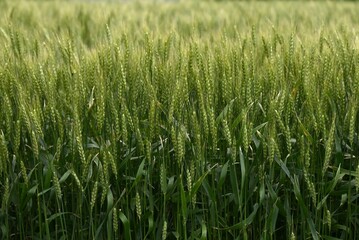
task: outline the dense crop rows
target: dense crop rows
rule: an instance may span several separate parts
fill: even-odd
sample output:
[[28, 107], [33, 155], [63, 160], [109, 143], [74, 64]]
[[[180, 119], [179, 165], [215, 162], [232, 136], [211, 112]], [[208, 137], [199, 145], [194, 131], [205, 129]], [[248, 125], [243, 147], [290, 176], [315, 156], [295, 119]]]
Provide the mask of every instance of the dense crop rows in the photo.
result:
[[2, 239], [303, 239], [357, 239], [359, 229], [358, 205], [359, 172], [358, 161], [359, 55], [356, 28], [358, 7], [350, 4], [321, 3], [317, 4], [256, 3], [150, 4], [113, 4], [29, 3], [13, 4], [4, 1], [0, 6], [1, 19], [0, 28], [0, 194], [1, 198], [0, 225]]

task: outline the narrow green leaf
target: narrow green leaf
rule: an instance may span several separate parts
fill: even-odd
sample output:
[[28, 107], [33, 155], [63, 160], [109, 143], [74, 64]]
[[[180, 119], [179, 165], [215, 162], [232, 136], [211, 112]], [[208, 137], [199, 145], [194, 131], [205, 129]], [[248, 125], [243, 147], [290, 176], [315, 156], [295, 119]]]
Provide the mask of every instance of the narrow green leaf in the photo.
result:
[[207, 229], [206, 225], [204, 221], [202, 221], [201, 226], [202, 232], [201, 236], [201, 240], [206, 240], [207, 238]]
[[70, 212], [59, 212], [61, 213], [56, 213], [52, 215], [47, 219], [48, 223], [49, 223], [59, 217], [66, 214], [72, 214], [70, 215], [77, 216], [73, 214]]
[[316, 209], [317, 209], [318, 212], [323, 206], [326, 202], [326, 201], [329, 196], [330, 195], [326, 195], [318, 204]]
[[180, 186], [180, 193], [181, 209], [182, 217], [185, 219], [187, 219], [187, 201], [185, 192], [184, 187], [180, 176], [179, 182]]
[[270, 216], [269, 223], [270, 221], [270, 231], [271, 235], [273, 235], [276, 229], [276, 225], [279, 211], [279, 209], [276, 205], [275, 203], [271, 211]]
[[317, 232], [315, 228], [315, 225], [311, 217], [309, 216], [307, 207], [306, 206], [301, 195], [299, 185], [298, 179], [296, 175], [293, 176], [295, 177], [291, 179], [294, 189], [295, 196], [300, 206], [301, 213], [303, 214], [306, 219], [307, 222], [311, 232], [312, 238], [315, 240], [319, 240], [319, 237]]
[[335, 174], [334, 178], [331, 182], [329, 190], [327, 193], [328, 194], [330, 194], [334, 189], [339, 181], [340, 180], [346, 175], [343, 173], [341, 173], [341, 167], [339, 164], [338, 170], [337, 168], [336, 175]]
[[221, 122], [227, 114], [229, 110], [232, 106], [234, 102], [237, 98], [235, 98], [231, 100], [225, 107], [219, 115], [216, 120], [216, 123], [218, 124], [222, 123]]
[[61, 183], [65, 182], [71, 173], [71, 170], [69, 170], [65, 172], [61, 178], [60, 177], [59, 183]]
[[341, 240], [341, 238], [331, 237], [333, 236], [322, 235], [322, 238], [328, 240]]
[[123, 239], [128, 240], [132, 239], [131, 238], [130, 229], [130, 223], [127, 217], [126, 217], [122, 211], [119, 212], [119, 217], [124, 226], [125, 238]]
[[285, 164], [282, 160], [277, 158], [277, 157], [274, 158], [275, 160], [279, 165], [288, 177], [289, 178], [291, 179], [290, 171], [289, 170]]
[[114, 238], [113, 237], [113, 219], [112, 221], [113, 216], [112, 211], [113, 213], [114, 204], [114, 200], [112, 190], [109, 188], [108, 187], [107, 194], [107, 211], [108, 215], [107, 216], [107, 235], [108, 239]]
[[228, 161], [222, 166], [221, 171], [218, 185], [218, 189], [222, 189], [222, 187], [225, 181], [227, 175], [228, 169], [228, 167], [229, 161]]
[[241, 175], [241, 193], [244, 189], [244, 187], [246, 179], [246, 166], [244, 157], [241, 147], [240, 149], [240, 154], [239, 152], [240, 159]]
[[231, 188], [233, 192], [234, 196], [234, 201], [237, 206], [238, 207], [234, 208], [237, 212], [239, 209], [240, 197], [240, 193], [237, 178], [237, 172], [235, 166], [237, 164], [233, 163], [232, 163], [230, 167], [230, 172]]
[[254, 209], [252, 213], [245, 219], [239, 223], [236, 224], [232, 226], [227, 228], [221, 229], [219, 230], [228, 230], [239, 229], [244, 230], [247, 226], [251, 224], [255, 218], [259, 207], [257, 202], [254, 206]]
[[202, 184], [203, 181], [206, 177], [218, 164], [215, 164], [193, 184], [192, 191], [190, 193], [190, 198], [191, 198], [195, 195], [199, 188]]
[[141, 163], [138, 169], [136, 176], [136, 180], [140, 178], [143, 174], [144, 172], [144, 170], [145, 158]]

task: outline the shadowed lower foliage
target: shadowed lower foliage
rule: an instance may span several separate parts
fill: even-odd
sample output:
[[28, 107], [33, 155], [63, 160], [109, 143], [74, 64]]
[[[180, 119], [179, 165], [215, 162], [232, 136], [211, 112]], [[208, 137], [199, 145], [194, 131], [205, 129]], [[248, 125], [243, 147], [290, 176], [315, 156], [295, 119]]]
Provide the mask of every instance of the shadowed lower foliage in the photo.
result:
[[358, 207], [359, 170], [358, 157], [359, 58], [356, 14], [358, 6], [347, 3], [204, 3], [94, 3], [88, 4], [55, 2], [49, 3], [24, 2], [18, 3], [0, 2], [0, 179], [0, 229], [1, 239], [309, 239], [357, 239], [359, 230]]

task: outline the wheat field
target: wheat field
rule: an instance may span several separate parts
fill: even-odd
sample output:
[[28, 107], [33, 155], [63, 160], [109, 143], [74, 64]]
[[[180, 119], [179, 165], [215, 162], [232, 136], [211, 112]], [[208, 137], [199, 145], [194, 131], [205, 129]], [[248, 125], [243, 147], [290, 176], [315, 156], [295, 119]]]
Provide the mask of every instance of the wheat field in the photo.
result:
[[339, 2], [191, 2], [94, 2], [88, 3], [60, 1], [0, 1], [0, 239], [283, 239], [359, 239], [359, 140], [358, 136], [359, 84], [359, 32], [358, 4]]

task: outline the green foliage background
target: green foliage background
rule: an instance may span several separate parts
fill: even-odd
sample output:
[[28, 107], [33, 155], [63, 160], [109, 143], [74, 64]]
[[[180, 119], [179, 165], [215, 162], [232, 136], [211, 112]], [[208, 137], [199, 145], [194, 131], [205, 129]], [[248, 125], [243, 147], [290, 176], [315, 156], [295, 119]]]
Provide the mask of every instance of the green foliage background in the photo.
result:
[[359, 177], [358, 158], [359, 54], [357, 5], [352, 3], [326, 2], [168, 2], [86, 3], [22, 1], [18, 2], [0, 2], [0, 152], [0, 194], [1, 198], [0, 225], [2, 239], [297, 239], [358, 239], [358, 197]]

